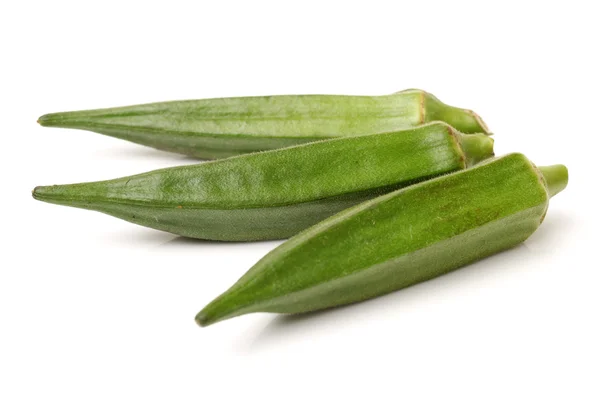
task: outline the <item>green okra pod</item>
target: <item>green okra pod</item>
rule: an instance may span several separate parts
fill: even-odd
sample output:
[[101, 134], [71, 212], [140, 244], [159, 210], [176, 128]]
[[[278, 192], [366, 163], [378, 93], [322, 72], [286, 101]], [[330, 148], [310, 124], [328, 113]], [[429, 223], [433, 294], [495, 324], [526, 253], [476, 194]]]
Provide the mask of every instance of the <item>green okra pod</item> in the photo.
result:
[[420, 90], [411, 89], [389, 95], [377, 96], [309, 95], [289, 95], [225, 98], [164, 102], [113, 108], [46, 114], [37, 121], [43, 126], [84, 129], [159, 149], [206, 159], [215, 159], [247, 153], [274, 149], [336, 137], [353, 136], [364, 134], [388, 132], [417, 126], [433, 121], [444, 121], [463, 133], [488, 133], [487, 128], [479, 116], [472, 111], [446, 105], [430, 94]]
[[440, 121], [403, 131], [335, 139], [193, 165], [163, 169], [113, 180], [66, 185], [38, 187], [33, 192], [34, 198], [47, 202], [99, 211], [134, 223], [184, 236], [212, 240], [245, 241], [286, 238], [348, 207], [416, 182], [461, 169], [493, 155], [493, 139], [483, 134], [462, 134]]
[[346, 210], [300, 233], [266, 255], [227, 291], [205, 307], [195, 318], [202, 327], [238, 315], [255, 312], [300, 313], [356, 302], [391, 292], [437, 276], [521, 243], [537, 229], [546, 214], [549, 198], [565, 188], [568, 180], [567, 169], [562, 165], [537, 168], [522, 154], [513, 154], [484, 162], [470, 169], [443, 176], [393, 192]]

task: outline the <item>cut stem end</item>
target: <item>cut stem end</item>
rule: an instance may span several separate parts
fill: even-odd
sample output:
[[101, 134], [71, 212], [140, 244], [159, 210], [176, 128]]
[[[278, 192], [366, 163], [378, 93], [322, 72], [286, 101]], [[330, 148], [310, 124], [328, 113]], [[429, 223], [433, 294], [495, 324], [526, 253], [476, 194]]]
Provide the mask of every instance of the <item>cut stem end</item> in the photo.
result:
[[469, 167], [478, 163], [490, 157], [494, 156], [494, 140], [485, 134], [467, 134], [457, 133], [458, 142], [464, 154], [465, 158], [466, 166]]
[[568, 170], [566, 166], [559, 164], [555, 165], [538, 167], [546, 182], [550, 196], [552, 197], [560, 192], [565, 189], [568, 183]]

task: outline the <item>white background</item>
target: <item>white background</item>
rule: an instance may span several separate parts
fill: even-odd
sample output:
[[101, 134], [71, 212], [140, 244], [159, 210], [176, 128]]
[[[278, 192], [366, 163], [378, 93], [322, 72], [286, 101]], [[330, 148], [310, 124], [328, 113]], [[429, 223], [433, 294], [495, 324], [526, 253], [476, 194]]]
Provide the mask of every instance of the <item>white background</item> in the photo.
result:
[[[0, 398], [224, 398], [236, 395], [266, 398], [326, 397], [487, 398], [600, 398], [598, 211], [599, 79], [598, 42], [600, 31], [595, 1], [517, 1], [303, 2], [219, 1], [132, 3], [121, 1], [53, 1], [3, 2], [0, 10], [1, 56], [0, 92], [2, 240], [0, 275]], [[412, 87], [427, 89], [449, 104], [476, 109], [495, 133], [497, 155], [520, 150], [538, 164], [564, 163], [570, 168], [570, 187], [553, 199], [544, 225], [525, 244], [435, 280], [364, 303], [306, 316], [248, 315], [202, 329], [194, 324], [195, 314], [279, 242], [237, 244], [194, 241], [140, 227], [102, 214], [36, 202], [30, 196], [33, 186], [112, 178], [195, 161], [84, 131], [41, 128], [35, 121], [43, 113], [180, 99], [267, 94], [384, 94]]]

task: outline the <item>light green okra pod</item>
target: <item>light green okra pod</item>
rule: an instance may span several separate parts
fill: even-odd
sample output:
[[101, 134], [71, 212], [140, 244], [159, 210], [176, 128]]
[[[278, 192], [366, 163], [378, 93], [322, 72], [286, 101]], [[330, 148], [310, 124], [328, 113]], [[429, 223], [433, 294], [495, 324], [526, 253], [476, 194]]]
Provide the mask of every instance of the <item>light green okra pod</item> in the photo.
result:
[[335, 139], [193, 165], [169, 168], [107, 181], [66, 185], [38, 187], [33, 192], [34, 198], [47, 202], [99, 211], [134, 223], [184, 236], [203, 239], [229, 241], [248, 241], [286, 238], [344, 209], [366, 200], [416, 182], [461, 169], [493, 155], [493, 139], [483, 134], [464, 135], [440, 121], [403, 131]]
[[300, 313], [356, 302], [391, 292], [437, 276], [521, 243], [537, 229], [546, 214], [549, 198], [565, 188], [568, 180], [567, 169], [562, 165], [536, 168], [523, 154], [513, 154], [484, 162], [470, 169], [443, 176], [393, 192], [346, 210], [298, 234], [265, 256], [228, 290], [204, 308], [195, 318], [202, 327], [238, 315], [255, 312]]
[[472, 111], [446, 105], [430, 94], [420, 90], [411, 89], [389, 95], [377, 96], [313, 95], [289, 95], [204, 99], [155, 103], [113, 108], [46, 114], [37, 121], [43, 126], [70, 128], [88, 130], [155, 148], [205, 159], [217, 159], [252, 152], [274, 149], [331, 138], [393, 131], [414, 127], [433, 121], [444, 121], [463, 133], [488, 133], [487, 128], [479, 116]]

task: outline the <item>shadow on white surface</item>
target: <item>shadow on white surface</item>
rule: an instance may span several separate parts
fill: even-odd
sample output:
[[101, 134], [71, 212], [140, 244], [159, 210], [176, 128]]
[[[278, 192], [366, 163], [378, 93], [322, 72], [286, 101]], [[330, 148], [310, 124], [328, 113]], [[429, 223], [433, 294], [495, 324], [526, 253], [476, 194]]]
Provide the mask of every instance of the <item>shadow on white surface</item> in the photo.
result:
[[375, 313], [381, 314], [378, 318], [393, 317], [395, 321], [402, 320], [404, 314], [414, 311], [422, 301], [426, 301], [432, 296], [438, 295], [440, 291], [453, 290], [459, 296], [465, 284], [481, 277], [480, 273], [487, 273], [496, 268], [516, 268], [523, 259], [530, 251], [521, 243], [519, 246], [473, 264], [428, 281], [417, 284], [388, 294], [361, 302], [304, 314], [292, 315], [277, 315], [261, 332], [250, 346], [249, 350], [258, 349], [279, 341], [299, 338], [303, 330], [310, 329], [344, 329], [344, 324], [349, 325], [362, 322], [372, 322]]
[[525, 247], [538, 250], [538, 245], [540, 250], [546, 249], [553, 250], [557, 244], [566, 239], [570, 236], [570, 233], [576, 225], [576, 223], [568, 213], [561, 209], [553, 210], [551, 206], [543, 222], [536, 232], [527, 240], [523, 243]]
[[119, 147], [102, 148], [94, 151], [94, 155], [101, 158], [116, 160], [154, 161], [161, 162], [181, 162], [187, 164], [197, 162], [202, 162], [203, 160], [181, 154], [169, 152], [131, 143], [122, 143], [123, 145]]
[[271, 243], [278, 244], [283, 242], [283, 240], [258, 241], [256, 242], [230, 241], [219, 241], [205, 240], [186, 237], [178, 236], [170, 240], [161, 244], [160, 247], [182, 247], [205, 246], [239, 246], [258, 245], [266, 243], [269, 244]]
[[[515, 247], [433, 279], [378, 297], [357, 303], [303, 314], [291, 315], [276, 315], [246, 348], [251, 351], [285, 340], [302, 339], [307, 330], [319, 329], [340, 331], [344, 324], [370, 323], [375, 319], [393, 318], [395, 322], [402, 319], [403, 314], [414, 312], [421, 304], [424, 312], [431, 304], [431, 300], [446, 295], [466, 295], [482, 287], [485, 280], [497, 278], [504, 274], [519, 273], [536, 259], [548, 252], [572, 224], [566, 214], [558, 212], [554, 215], [549, 214], [543, 224], [529, 240]], [[535, 236], [533, 245], [528, 245]]]
[[127, 226], [133, 228], [125, 230], [125, 226], [122, 234], [115, 234], [114, 240], [118, 242], [124, 242], [128, 245], [132, 245], [146, 247], [148, 246], [155, 247], [163, 245], [173, 239], [177, 237], [170, 233], [152, 229], [141, 226]]

